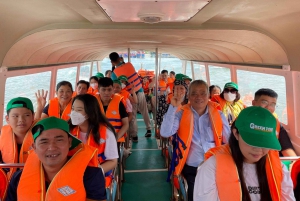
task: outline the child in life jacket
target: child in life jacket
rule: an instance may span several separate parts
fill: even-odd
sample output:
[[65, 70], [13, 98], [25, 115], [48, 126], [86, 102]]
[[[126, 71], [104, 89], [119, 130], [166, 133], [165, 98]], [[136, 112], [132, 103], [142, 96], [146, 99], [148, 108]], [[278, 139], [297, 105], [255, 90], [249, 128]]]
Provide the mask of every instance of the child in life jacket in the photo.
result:
[[99, 94], [98, 89], [98, 82], [99, 78], [95, 76], [91, 76], [89, 80], [90, 86], [88, 89], [87, 93], [93, 95], [97, 95]]
[[[8, 103], [6, 108], [7, 114], [5, 118], [8, 125], [4, 125], [1, 130], [0, 139], [0, 163], [25, 163], [27, 159], [29, 151], [32, 147], [33, 140], [31, 132], [31, 127], [37, 122], [34, 120], [39, 118], [46, 103], [47, 91], [44, 94], [44, 90], [36, 92], [37, 108], [36, 112], [34, 115], [33, 105], [30, 99], [23, 97], [19, 97], [11, 99]], [[16, 171], [16, 168], [11, 168], [9, 169], [5, 169], [5, 171], [9, 180], [14, 172]]]
[[231, 127], [232, 132], [228, 144], [210, 149], [205, 155], [205, 162], [198, 168], [198, 172], [195, 180], [194, 197], [194, 201], [207, 201], [228, 200], [235, 201], [239, 200], [246, 201], [280, 201], [294, 201], [293, 184], [288, 171], [285, 166], [280, 161], [278, 152], [281, 148], [280, 144], [276, 136], [276, 118], [267, 110], [260, 107], [253, 106], [243, 110]]
[[71, 119], [68, 122], [70, 126], [70, 133], [78, 138], [85, 144], [98, 148], [98, 160], [102, 167], [105, 173], [106, 173], [113, 169], [117, 165], [118, 153], [116, 140], [113, 126], [109, 123], [107, 119], [101, 112], [97, 99], [93, 96], [89, 94], [85, 94], [83, 95], [79, 95], [74, 98], [72, 102], [72, 110], [70, 116]]

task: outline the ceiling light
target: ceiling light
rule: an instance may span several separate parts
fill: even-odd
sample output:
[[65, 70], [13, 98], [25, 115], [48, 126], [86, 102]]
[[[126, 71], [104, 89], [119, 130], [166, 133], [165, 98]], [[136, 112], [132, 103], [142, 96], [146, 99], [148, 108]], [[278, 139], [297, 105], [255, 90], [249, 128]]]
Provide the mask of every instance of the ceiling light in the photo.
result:
[[142, 21], [146, 23], [150, 23], [151, 24], [161, 22], [163, 17], [164, 17], [164, 14], [152, 13], [146, 13], [144, 14], [138, 14], [138, 16], [140, 19]]

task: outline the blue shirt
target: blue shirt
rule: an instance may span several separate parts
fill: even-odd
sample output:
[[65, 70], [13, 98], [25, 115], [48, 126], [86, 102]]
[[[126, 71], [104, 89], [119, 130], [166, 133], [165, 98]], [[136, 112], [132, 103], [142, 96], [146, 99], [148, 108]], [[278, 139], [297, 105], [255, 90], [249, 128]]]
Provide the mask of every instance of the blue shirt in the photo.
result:
[[[204, 114], [200, 116], [195, 110], [191, 107], [193, 114], [194, 119], [194, 123], [193, 134], [191, 143], [190, 148], [186, 162], [187, 165], [195, 167], [198, 167], [200, 163], [204, 160], [204, 153], [210, 149], [216, 146], [215, 144], [214, 135], [212, 130], [208, 112], [208, 106], [206, 109]], [[181, 110], [176, 112], [178, 108], [170, 105], [167, 112], [164, 116], [160, 131], [162, 137], [169, 137], [176, 133], [177, 133], [182, 115], [183, 111]], [[222, 142], [227, 144], [230, 134], [230, 128], [227, 120], [221, 111], [219, 111], [222, 119], [223, 125], [222, 135], [223, 137]]]
[[[87, 166], [87, 167], [84, 173], [83, 179], [84, 187], [86, 191], [86, 197], [93, 200], [106, 200], [106, 199], [105, 179], [101, 168]], [[8, 188], [6, 201], [12, 201], [23, 200], [20, 198], [17, 199], [17, 189], [21, 175], [22, 175], [22, 170], [18, 170], [20, 171], [15, 172], [11, 179], [10, 183]], [[46, 181], [45, 183], [46, 189], [47, 187], [48, 189], [49, 185]], [[35, 182], [37, 181], [33, 181], [31, 182]]]

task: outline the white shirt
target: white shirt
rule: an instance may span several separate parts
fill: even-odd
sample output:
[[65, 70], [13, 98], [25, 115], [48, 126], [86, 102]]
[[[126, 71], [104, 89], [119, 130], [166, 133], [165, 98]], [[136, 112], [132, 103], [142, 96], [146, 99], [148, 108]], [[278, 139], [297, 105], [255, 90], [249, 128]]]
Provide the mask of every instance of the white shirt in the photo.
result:
[[[107, 128], [106, 131], [106, 142], [104, 152], [104, 154], [106, 158], [106, 160], [110, 160], [114, 159], [119, 158], [118, 154], [117, 143], [116, 139], [112, 131]], [[82, 142], [86, 144], [86, 137], [87, 133], [80, 132], [79, 138]]]
[[[219, 201], [218, 190], [216, 184], [216, 160], [215, 156], [211, 156], [206, 162], [199, 166], [197, 174], [195, 181], [194, 192], [194, 201]], [[243, 167], [244, 171], [244, 175], [246, 186], [247, 184], [248, 191], [252, 201], [260, 201], [260, 194], [258, 194], [259, 189], [258, 179], [257, 177], [255, 164], [250, 164], [244, 163]], [[281, 185], [282, 190], [281, 195], [281, 201], [295, 201], [293, 190], [293, 184], [289, 172], [286, 168], [284, 164], [282, 164], [283, 174], [283, 179]]]

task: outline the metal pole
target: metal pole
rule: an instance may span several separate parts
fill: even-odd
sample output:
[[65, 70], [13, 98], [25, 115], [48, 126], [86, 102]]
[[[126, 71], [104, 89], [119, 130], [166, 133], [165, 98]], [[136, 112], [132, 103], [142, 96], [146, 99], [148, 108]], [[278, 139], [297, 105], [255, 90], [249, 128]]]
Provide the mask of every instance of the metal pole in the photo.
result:
[[195, 80], [194, 69], [194, 64], [192, 60], [191, 62], [191, 69], [192, 75], [192, 79]]
[[97, 61], [97, 72], [101, 72], [101, 63], [99, 63], [103, 61]]
[[207, 82], [208, 86], [210, 86], [210, 81], [209, 68], [208, 64], [205, 63], [205, 67]]
[[131, 61], [130, 48], [129, 49], [128, 47], [128, 62], [132, 62]]
[[[159, 69], [158, 62], [158, 48], [156, 48], [155, 51], [156, 51], [155, 62], [155, 88], [156, 92], [155, 93], [155, 111], [156, 111], [155, 113], [157, 117], [158, 100], [158, 72], [159, 74], [158, 67]], [[154, 119], [155, 123], [155, 133], [156, 135], [157, 128], [157, 124], [156, 119]]]
[[90, 69], [90, 76], [89, 77], [93, 76], [92, 75], [93, 67], [94, 62], [91, 62]]

